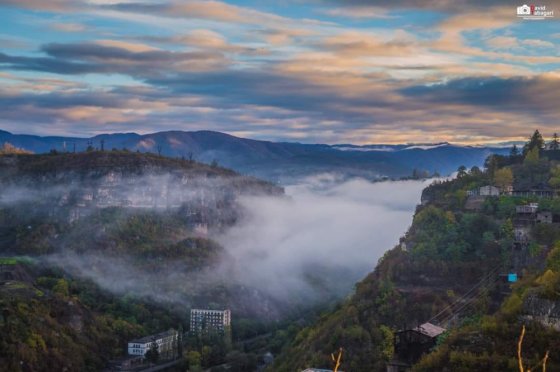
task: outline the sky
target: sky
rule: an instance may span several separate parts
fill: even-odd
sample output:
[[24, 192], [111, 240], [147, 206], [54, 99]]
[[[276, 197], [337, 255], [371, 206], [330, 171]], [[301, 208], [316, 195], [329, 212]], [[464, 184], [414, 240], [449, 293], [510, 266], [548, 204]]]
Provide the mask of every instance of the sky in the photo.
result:
[[515, 13], [520, 3], [503, 0], [342, 0], [245, 0], [237, 1], [143, 0], [0, 0], [0, 128], [11, 132], [44, 135], [90, 136], [102, 133], [128, 132], [147, 133], [170, 130], [215, 130], [247, 138], [312, 143], [399, 143], [422, 142], [486, 143], [525, 139], [537, 127], [547, 138], [560, 131], [560, 0], [537, 3], [554, 12], [554, 18], [536, 21], [519, 18]]

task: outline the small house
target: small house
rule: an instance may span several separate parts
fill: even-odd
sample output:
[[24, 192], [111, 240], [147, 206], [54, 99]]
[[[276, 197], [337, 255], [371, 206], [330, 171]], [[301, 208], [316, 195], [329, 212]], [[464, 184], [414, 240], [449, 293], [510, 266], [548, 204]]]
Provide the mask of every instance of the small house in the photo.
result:
[[395, 363], [404, 363], [413, 364], [419, 360], [423, 354], [427, 353], [436, 345], [437, 337], [446, 331], [446, 329], [428, 322], [412, 329], [400, 331], [395, 334]]
[[484, 197], [491, 196], [499, 196], [500, 194], [500, 189], [494, 186], [488, 185], [474, 189], [470, 190], [467, 191], [467, 196], [480, 196]]
[[536, 218], [536, 222], [538, 223], [542, 223], [549, 224], [553, 223], [553, 216], [552, 212], [548, 211], [541, 211], [537, 213]]
[[487, 185], [489, 186], [483, 186], [479, 188], [479, 195], [482, 196], [499, 196], [500, 194], [500, 189], [494, 186], [493, 186]]
[[538, 203], [531, 203], [527, 205], [520, 205], [516, 206], [516, 214], [521, 215], [532, 215], [536, 213], [538, 208]]

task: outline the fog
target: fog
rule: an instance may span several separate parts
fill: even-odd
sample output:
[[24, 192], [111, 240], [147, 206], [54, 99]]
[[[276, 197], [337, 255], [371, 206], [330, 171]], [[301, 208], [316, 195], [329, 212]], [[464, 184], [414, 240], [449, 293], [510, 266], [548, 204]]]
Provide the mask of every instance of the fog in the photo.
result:
[[281, 298], [288, 299], [292, 296], [318, 296], [317, 283], [328, 286], [326, 291], [341, 295], [350, 291], [355, 281], [372, 271], [383, 253], [396, 245], [411, 223], [415, 207], [419, 202], [422, 189], [428, 185], [429, 181], [391, 181], [374, 183], [361, 179], [341, 181], [331, 174], [305, 178], [300, 184], [285, 188], [289, 198], [251, 197], [241, 198], [240, 203], [245, 211], [244, 218], [217, 239], [236, 260], [238, 269], [238, 280], [266, 291]]
[[[180, 306], [208, 306], [216, 293], [225, 306], [258, 316], [278, 318], [281, 312], [292, 307], [332, 300], [350, 294], [355, 283], [372, 270], [383, 253], [396, 245], [411, 223], [415, 207], [419, 202], [422, 189], [431, 181], [389, 181], [373, 183], [363, 179], [346, 179], [330, 173], [306, 178], [286, 188], [286, 196], [255, 194], [250, 186], [235, 181], [220, 179], [189, 178], [178, 181], [176, 177], [157, 175], [134, 177], [104, 177], [94, 184], [75, 184], [66, 188], [44, 185], [40, 188], [10, 187], [3, 190], [0, 204], [11, 205], [21, 202], [43, 200], [50, 214], [58, 208], [84, 202], [84, 195], [96, 194], [89, 207], [81, 208], [77, 218], [86, 218], [93, 210], [110, 206], [124, 207], [127, 212], [121, 218], [138, 213], [152, 212], [184, 220], [182, 227], [161, 239], [173, 239], [177, 242], [192, 234], [188, 222], [194, 218], [191, 207], [213, 209], [222, 204], [219, 213], [203, 213], [210, 227], [208, 238], [217, 241], [226, 252], [218, 262], [198, 272], [192, 272], [185, 261], [153, 260], [143, 262], [133, 255], [135, 246], [114, 255], [98, 252], [93, 244], [79, 255], [74, 248], [68, 248], [70, 242], [76, 243], [76, 234], [71, 231], [75, 225], [79, 234], [84, 234], [73, 218], [68, 221], [70, 227], [65, 234], [51, 239], [59, 244], [58, 252], [43, 257], [49, 264], [60, 267], [71, 274], [90, 279], [102, 288], [119, 295], [125, 294]], [[110, 227], [86, 223], [84, 243], [94, 240], [112, 245]], [[186, 203], [190, 208], [174, 208]], [[221, 288], [229, 288], [226, 297]], [[222, 200], [229, 200], [225, 209]]]

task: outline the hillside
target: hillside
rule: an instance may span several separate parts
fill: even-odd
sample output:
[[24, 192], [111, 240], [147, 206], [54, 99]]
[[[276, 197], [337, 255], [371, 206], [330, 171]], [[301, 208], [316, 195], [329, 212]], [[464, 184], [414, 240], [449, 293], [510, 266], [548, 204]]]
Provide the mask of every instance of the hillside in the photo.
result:
[[307, 144], [263, 141], [241, 138], [218, 132], [206, 131], [185, 132], [181, 131], [161, 132], [143, 135], [132, 133], [104, 134], [89, 138], [59, 137], [43, 137], [28, 135], [18, 135], [0, 130], [0, 143], [8, 142], [17, 147], [39, 153], [46, 153], [54, 149], [58, 151], [84, 151], [89, 147], [101, 149], [127, 149], [133, 151], [159, 153], [170, 157], [191, 158], [206, 163], [216, 161], [221, 165], [243, 173], [278, 182], [288, 183], [299, 177], [315, 173], [337, 172], [347, 176], [359, 176], [374, 180], [385, 176], [392, 177], [410, 176], [415, 168], [432, 173], [449, 174], [461, 164], [471, 165], [481, 165], [486, 157], [492, 153], [504, 154], [507, 150], [502, 148], [458, 146], [447, 144], [427, 145], [388, 145], [366, 146]]
[[[280, 302], [269, 294], [236, 282], [236, 272], [243, 268], [212, 238], [244, 215], [237, 198], [258, 195], [283, 198], [283, 189], [272, 184], [219, 167], [154, 155], [124, 151], [91, 151], [82, 153], [30, 155], [22, 154], [0, 156], [0, 293], [0, 346], [0, 366], [11, 366], [9, 370], [102, 370], [109, 360], [122, 356], [127, 340], [179, 326], [188, 329], [189, 312], [192, 307], [230, 308], [236, 317], [234, 339], [245, 339], [256, 329], [266, 332], [302, 302], [297, 298], [293, 303]], [[224, 362], [228, 350], [216, 344], [203, 344], [187, 350], [214, 350], [213, 357], [202, 360], [204, 367]]]
[[102, 370], [110, 359], [120, 357], [127, 341], [140, 335], [180, 325], [180, 318], [168, 309], [163, 309], [153, 305], [129, 298], [120, 298], [100, 291], [93, 283], [87, 281], [72, 279], [60, 272], [29, 258], [19, 258], [11, 259], [1, 258], [0, 263], [0, 306], [2, 313], [0, 320], [0, 371], [53, 371], [58, 370], [81, 371], [95, 371]]
[[[355, 293], [332, 312], [324, 314], [314, 326], [304, 328], [276, 361], [273, 371], [292, 371], [309, 367], [331, 368], [330, 354], [340, 348], [345, 350], [341, 370], [362, 371], [383, 371], [389, 362], [402, 367], [412, 363], [412, 370], [433, 371], [512, 370], [517, 366], [517, 343], [523, 323], [527, 328], [523, 350], [524, 363], [528, 366], [536, 366], [549, 349], [548, 370], [560, 369], [559, 343], [560, 317], [558, 313], [560, 280], [559, 267], [560, 226], [557, 222], [560, 211], [560, 203], [557, 195], [559, 168], [557, 150], [545, 150], [537, 132], [521, 154], [489, 157], [485, 171], [460, 169], [457, 179], [435, 183], [425, 190], [411, 227], [400, 243], [384, 255], [373, 272], [357, 285]], [[446, 332], [430, 340], [435, 346], [420, 361], [412, 345], [409, 350], [401, 341], [399, 330], [414, 330], [425, 322], [443, 327]], [[498, 185], [502, 193], [486, 194], [488, 185]], [[515, 274], [518, 281], [510, 284], [508, 274]]]

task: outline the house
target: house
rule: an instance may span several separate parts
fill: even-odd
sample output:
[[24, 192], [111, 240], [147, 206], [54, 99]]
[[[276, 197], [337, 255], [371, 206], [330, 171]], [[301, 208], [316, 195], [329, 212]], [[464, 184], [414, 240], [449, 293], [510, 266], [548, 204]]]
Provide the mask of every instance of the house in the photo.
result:
[[467, 196], [480, 196], [484, 197], [491, 196], [499, 196], [500, 194], [500, 189], [494, 186], [488, 185], [487, 186], [483, 186], [476, 189], [470, 190], [467, 191]]
[[541, 183], [533, 187], [526, 189], [515, 189], [511, 192], [511, 196], [520, 197], [533, 197], [552, 198], [556, 196], [556, 191], [548, 185], [543, 183]]
[[395, 350], [395, 359], [387, 364], [387, 371], [397, 371], [406, 370], [406, 365], [410, 366], [419, 360], [423, 354], [428, 353], [436, 344], [438, 336], [444, 333], [446, 329], [428, 322], [411, 329], [396, 332], [394, 348]]
[[538, 203], [531, 203], [527, 205], [516, 205], [516, 215], [513, 221], [515, 227], [524, 227], [529, 226], [534, 224], [536, 219], [536, 215], [538, 208]]
[[500, 194], [500, 189], [494, 186], [493, 186], [487, 185], [489, 186], [483, 186], [479, 188], [479, 195], [482, 196], [499, 196]]
[[167, 331], [133, 340], [128, 342], [128, 355], [139, 355], [143, 356], [152, 348], [154, 343], [157, 345], [158, 352], [161, 354], [168, 353], [174, 353], [177, 349], [179, 337], [178, 331], [171, 329]]
[[230, 330], [231, 324], [231, 313], [229, 309], [221, 310], [197, 309], [191, 309], [190, 318], [190, 332], [198, 335], [212, 333], [226, 334]]
[[208, 235], [208, 224], [204, 223], [195, 223], [193, 227], [193, 231], [196, 236], [201, 237], [207, 237]]
[[538, 203], [531, 203], [527, 205], [520, 205], [516, 206], [516, 214], [521, 215], [532, 215], [536, 213], [538, 208]]
[[541, 211], [536, 213], [536, 223], [542, 223], [549, 224], [553, 223], [553, 216], [552, 212], [548, 211]]

